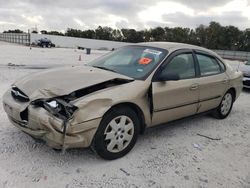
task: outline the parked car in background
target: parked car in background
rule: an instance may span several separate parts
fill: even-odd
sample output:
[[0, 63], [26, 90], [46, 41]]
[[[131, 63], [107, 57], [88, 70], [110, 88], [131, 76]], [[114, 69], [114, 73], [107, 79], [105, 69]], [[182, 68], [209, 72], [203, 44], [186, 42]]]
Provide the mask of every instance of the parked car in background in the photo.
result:
[[215, 53], [207, 49], [196, 46], [178, 43], [158, 42], [141, 43], [120, 48], [90, 63], [86, 66], [54, 69], [28, 76], [15, 82], [9, 90], [3, 95], [3, 106], [11, 122], [20, 129], [33, 137], [44, 140], [50, 146], [54, 148], [72, 148], [91, 147], [97, 154], [106, 159], [115, 159], [123, 156], [129, 152], [135, 144], [138, 136], [145, 128], [206, 112], [212, 113], [216, 118], [221, 119], [225, 118], [230, 114], [233, 104], [240, 94], [242, 89], [242, 73], [235, 71], [229, 66]]
[[48, 48], [55, 47], [55, 44], [52, 43], [51, 40], [50, 40], [47, 38], [42, 38], [36, 41], [36, 45], [44, 48]]
[[239, 70], [243, 73], [243, 87], [248, 88], [250, 88], [250, 61], [249, 59], [246, 63], [242, 64], [239, 66]]

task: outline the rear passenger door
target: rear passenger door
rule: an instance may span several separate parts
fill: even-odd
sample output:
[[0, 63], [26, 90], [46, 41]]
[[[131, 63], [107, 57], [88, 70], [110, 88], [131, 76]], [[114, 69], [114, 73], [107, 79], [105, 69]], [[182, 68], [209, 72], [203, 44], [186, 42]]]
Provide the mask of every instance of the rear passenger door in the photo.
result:
[[229, 79], [225, 72], [225, 65], [219, 60], [215, 57], [211, 55], [204, 52], [199, 51], [197, 52], [196, 50], [196, 60], [199, 68], [200, 78], [197, 80], [199, 85], [199, 98], [198, 113], [210, 110], [217, 107], [220, 103], [229, 82]]

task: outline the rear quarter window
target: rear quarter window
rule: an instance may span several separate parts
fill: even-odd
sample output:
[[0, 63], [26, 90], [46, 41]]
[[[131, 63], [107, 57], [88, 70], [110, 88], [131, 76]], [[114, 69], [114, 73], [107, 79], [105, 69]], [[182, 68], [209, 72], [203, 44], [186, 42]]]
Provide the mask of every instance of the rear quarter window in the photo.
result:
[[201, 76], [207, 76], [221, 73], [221, 67], [216, 59], [212, 57], [206, 55], [200, 54], [196, 54], [198, 62], [200, 68], [200, 72]]

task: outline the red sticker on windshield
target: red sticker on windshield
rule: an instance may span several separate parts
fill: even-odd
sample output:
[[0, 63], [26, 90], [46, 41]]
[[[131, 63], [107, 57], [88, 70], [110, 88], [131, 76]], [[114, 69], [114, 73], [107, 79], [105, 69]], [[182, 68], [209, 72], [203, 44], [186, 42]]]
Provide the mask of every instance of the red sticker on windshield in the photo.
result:
[[146, 57], [142, 58], [139, 60], [139, 64], [146, 65], [152, 62], [152, 59], [148, 58], [144, 58]]

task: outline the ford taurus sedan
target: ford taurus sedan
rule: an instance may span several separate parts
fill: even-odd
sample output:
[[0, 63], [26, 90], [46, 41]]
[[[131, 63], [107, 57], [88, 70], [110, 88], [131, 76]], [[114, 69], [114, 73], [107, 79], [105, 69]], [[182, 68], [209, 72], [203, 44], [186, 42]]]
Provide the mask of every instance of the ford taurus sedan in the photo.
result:
[[76, 67], [53, 69], [25, 77], [15, 82], [3, 97], [3, 106], [12, 124], [33, 137], [44, 140], [51, 147], [57, 149], [78, 148], [91, 147], [97, 154], [106, 159], [115, 159], [123, 156], [129, 152], [135, 144], [138, 136], [147, 128], [186, 117], [206, 112], [210, 112], [220, 119], [226, 118], [229, 114], [235, 101], [238, 97], [242, 89], [242, 73], [235, 71], [222, 60], [218, 55], [211, 51], [197, 46], [177, 43], [154, 42], [152, 43], [141, 43], [123, 47], [81, 67]]

